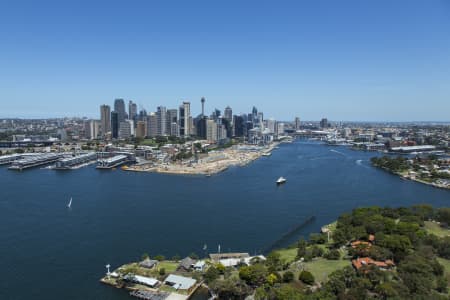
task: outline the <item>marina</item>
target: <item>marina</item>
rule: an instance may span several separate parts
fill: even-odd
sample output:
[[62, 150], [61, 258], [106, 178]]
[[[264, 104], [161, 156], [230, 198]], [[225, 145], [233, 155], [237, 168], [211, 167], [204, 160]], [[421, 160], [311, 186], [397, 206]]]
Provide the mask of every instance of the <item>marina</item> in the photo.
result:
[[53, 163], [57, 161], [61, 158], [65, 156], [64, 154], [54, 153], [44, 153], [42, 154], [34, 155], [25, 157], [18, 160], [13, 161], [11, 166], [8, 168], [11, 170], [17, 170], [21, 171], [25, 169], [41, 166], [46, 165]]

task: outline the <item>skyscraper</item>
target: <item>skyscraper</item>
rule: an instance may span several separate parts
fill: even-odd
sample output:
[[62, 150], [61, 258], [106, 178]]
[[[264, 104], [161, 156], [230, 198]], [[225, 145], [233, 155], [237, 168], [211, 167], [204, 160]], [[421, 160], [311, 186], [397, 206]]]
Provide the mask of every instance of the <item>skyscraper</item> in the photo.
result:
[[119, 119], [119, 115], [116, 111], [112, 111], [111, 114], [111, 134], [112, 138], [116, 139], [118, 138], [119, 128], [119, 123], [120, 125]]
[[190, 102], [183, 102], [179, 109], [179, 126], [180, 136], [184, 137], [188, 137], [191, 133], [191, 123], [192, 121], [190, 113]]
[[161, 136], [165, 136], [168, 135], [167, 128], [167, 111], [166, 107], [162, 106], [158, 106], [157, 109], [156, 116], [157, 114], [157, 135]]
[[320, 122], [320, 127], [323, 129], [328, 128], [328, 122], [327, 118], [322, 118]]
[[224, 118], [227, 119], [231, 124], [232, 120], [232, 109], [228, 106], [227, 106], [224, 111]]
[[297, 117], [295, 119], [295, 130], [300, 130], [300, 119], [301, 118]]
[[128, 107], [128, 115], [130, 120], [132, 120], [136, 121], [137, 113], [137, 105], [133, 101], [129, 100]]
[[157, 136], [158, 132], [158, 119], [156, 114], [154, 113], [150, 113], [147, 117], [147, 136], [152, 137], [153, 137]]
[[236, 116], [238, 115], [234, 116], [233, 126], [234, 128], [234, 135], [237, 137], [243, 137], [245, 134], [245, 121], [243, 117], [241, 116]]
[[111, 115], [110, 106], [106, 105], [101, 105], [100, 108], [100, 113], [101, 125], [100, 123], [102, 135], [104, 138], [107, 134], [107, 133], [111, 131]]
[[119, 98], [117, 99], [115, 99], [114, 106], [114, 111], [117, 112], [118, 116], [119, 123], [125, 120], [126, 118], [125, 103], [123, 99]]
[[144, 138], [146, 135], [146, 130], [145, 126], [146, 126], [144, 121], [139, 121], [137, 122], [136, 131], [136, 137], [139, 138]]
[[167, 112], [167, 118], [166, 116], [167, 122], [166, 128], [167, 130], [167, 134], [173, 136], [178, 136], [178, 127], [177, 123], [178, 119], [178, 110], [176, 109], [168, 109]]

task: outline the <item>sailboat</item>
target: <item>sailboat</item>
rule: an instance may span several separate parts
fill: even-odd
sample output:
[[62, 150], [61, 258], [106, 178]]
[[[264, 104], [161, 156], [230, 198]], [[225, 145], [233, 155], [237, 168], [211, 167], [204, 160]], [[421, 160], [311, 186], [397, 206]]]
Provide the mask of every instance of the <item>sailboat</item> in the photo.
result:
[[71, 197], [67, 206], [69, 208], [71, 208], [72, 201], [72, 197]]

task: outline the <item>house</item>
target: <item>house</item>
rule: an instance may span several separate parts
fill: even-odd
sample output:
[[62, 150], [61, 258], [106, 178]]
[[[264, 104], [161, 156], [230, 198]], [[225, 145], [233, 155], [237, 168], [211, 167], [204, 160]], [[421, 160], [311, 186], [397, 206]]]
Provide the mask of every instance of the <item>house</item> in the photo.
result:
[[260, 256], [251, 256], [239, 258], [230, 258], [220, 259], [219, 262], [226, 267], [236, 267], [236, 266], [245, 264], [246, 265], [250, 265], [253, 259], [263, 261], [267, 259], [262, 255], [258, 255]]
[[178, 270], [190, 271], [192, 267], [193, 267], [196, 262], [197, 261], [189, 257], [187, 257], [181, 260], [177, 269]]
[[164, 284], [165, 284], [174, 288], [177, 290], [185, 290], [189, 292], [191, 292], [195, 285], [196, 284], [196, 280], [192, 278], [171, 274], [165, 279]]
[[373, 265], [383, 270], [386, 270], [391, 268], [395, 266], [394, 262], [392, 260], [378, 261], [371, 259], [373, 258], [367, 257], [360, 257], [362, 258], [353, 259], [352, 262], [353, 267], [357, 270], [358, 270], [364, 266], [368, 266]]
[[201, 261], [197, 261], [193, 266], [193, 268], [195, 271], [199, 271], [203, 272], [205, 270], [206, 266], [206, 262], [203, 260], [199, 260]]
[[139, 275], [134, 275], [130, 274], [123, 278], [127, 281], [133, 282], [139, 284], [145, 285], [153, 288], [157, 287], [160, 283], [158, 280], [153, 278], [141, 276]]
[[209, 255], [212, 261], [217, 262], [218, 262], [223, 259], [227, 259], [231, 258], [238, 259], [246, 258], [250, 256], [248, 253], [213, 253]]
[[146, 259], [140, 262], [139, 265], [141, 267], [142, 267], [146, 268], [151, 269], [157, 265], [158, 261], [156, 260], [152, 260], [148, 258], [146, 258]]

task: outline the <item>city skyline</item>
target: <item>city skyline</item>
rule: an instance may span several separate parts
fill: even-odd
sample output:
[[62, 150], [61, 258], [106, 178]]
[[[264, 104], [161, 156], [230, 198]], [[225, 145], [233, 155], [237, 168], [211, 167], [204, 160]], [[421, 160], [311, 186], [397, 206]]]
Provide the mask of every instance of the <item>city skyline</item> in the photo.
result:
[[323, 116], [331, 120], [354, 121], [448, 121], [450, 86], [450, 59], [448, 55], [450, 48], [450, 7], [447, 2], [397, 1], [379, 1], [370, 4], [353, 1], [334, 3], [300, 3], [288, 1], [278, 5], [267, 2], [228, 2], [224, 4], [203, 2], [170, 4], [162, 2], [136, 2], [131, 5], [111, 1], [107, 2], [62, 4], [46, 1], [3, 4], [0, 10], [2, 50], [0, 75], [2, 107], [0, 117], [97, 117], [97, 103], [109, 103], [120, 97], [150, 111], [161, 105], [176, 108], [181, 101], [192, 102], [192, 116], [201, 113], [200, 98], [207, 98], [205, 111], [231, 106], [236, 113], [246, 112], [253, 104], [277, 120], [290, 120], [297, 116], [304, 120], [320, 120]]

